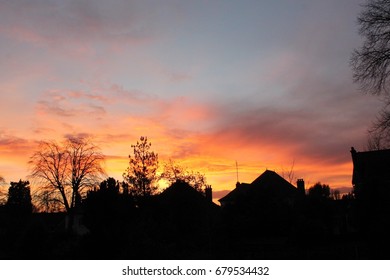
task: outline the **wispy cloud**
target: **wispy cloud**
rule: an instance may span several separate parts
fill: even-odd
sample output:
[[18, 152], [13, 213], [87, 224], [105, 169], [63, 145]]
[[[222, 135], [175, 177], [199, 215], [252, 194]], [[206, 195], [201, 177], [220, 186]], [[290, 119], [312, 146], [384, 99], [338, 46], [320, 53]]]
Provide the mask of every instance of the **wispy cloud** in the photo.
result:
[[23, 1], [7, 1], [2, 3], [1, 24], [0, 32], [6, 35], [21, 41], [27, 42], [37, 46], [48, 47], [54, 50], [65, 50], [69, 49], [77, 53], [84, 54], [89, 52], [98, 53], [99, 49], [96, 43], [108, 47], [110, 51], [121, 49], [121, 45], [128, 46], [143, 43], [150, 41], [150, 34], [142, 30], [138, 22], [139, 18], [133, 4], [129, 3], [121, 3], [123, 9], [113, 10], [113, 6], [102, 3], [104, 2], [88, 1], [79, 2], [69, 1], [63, 1], [59, 2], [55, 1], [46, 0], [37, 2]]
[[[105, 99], [102, 97], [95, 95], [87, 94], [79, 92], [67, 92], [63, 93], [59, 91], [51, 91], [44, 94], [42, 100], [38, 101], [37, 108], [39, 115], [56, 115], [62, 117], [79, 117], [88, 116], [91, 118], [101, 118], [106, 112], [103, 106], [92, 103], [92, 101], [98, 101], [98, 103], [102, 103]], [[93, 100], [89, 102], [88, 100]]]
[[360, 7], [354, 0], [297, 2], [281, 1], [262, 3], [256, 1], [207, 3], [203, 1], [168, 1], [169, 4], [152, 1], [64, 1], [46, 0], [32, 1], [0, 1], [0, 54], [2, 58], [0, 83], [1, 111], [0, 129], [4, 131], [0, 143], [2, 154], [0, 165], [10, 161], [23, 162], [37, 140], [54, 138], [61, 139], [67, 135], [90, 135], [107, 155], [107, 167], [120, 177], [126, 166], [131, 145], [142, 135], [148, 136], [162, 160], [172, 157], [206, 173], [218, 188], [234, 187], [236, 159], [240, 165], [241, 180], [250, 181], [266, 168], [280, 170], [294, 162], [297, 175], [336, 184], [349, 184], [350, 166], [349, 147], [363, 148], [366, 130], [380, 107], [380, 102], [358, 92], [352, 82], [348, 61], [350, 52], [359, 42], [354, 21]]

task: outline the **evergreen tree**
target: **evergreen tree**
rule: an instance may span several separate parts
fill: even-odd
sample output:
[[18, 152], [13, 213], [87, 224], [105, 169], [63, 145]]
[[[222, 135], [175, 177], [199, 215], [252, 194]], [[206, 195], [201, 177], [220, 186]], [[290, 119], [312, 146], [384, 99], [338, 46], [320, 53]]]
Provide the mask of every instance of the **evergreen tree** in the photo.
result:
[[138, 196], [143, 196], [143, 197], [155, 194], [157, 191], [157, 187], [154, 183], [157, 181], [158, 155], [151, 150], [151, 144], [148, 140], [147, 137], [141, 136], [139, 141], [137, 141], [136, 145], [132, 145], [133, 151], [133, 156], [129, 155], [129, 166], [123, 175], [125, 182], [129, 184], [130, 188], [129, 190], [133, 195]]

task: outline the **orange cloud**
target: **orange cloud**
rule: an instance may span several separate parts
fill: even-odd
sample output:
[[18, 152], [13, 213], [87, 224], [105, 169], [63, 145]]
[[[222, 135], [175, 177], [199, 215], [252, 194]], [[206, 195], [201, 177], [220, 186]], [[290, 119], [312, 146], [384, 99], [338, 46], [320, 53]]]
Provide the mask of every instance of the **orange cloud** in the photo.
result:
[[[351, 162], [348, 148], [353, 145], [361, 147], [366, 130], [377, 111], [374, 102], [367, 97], [357, 96], [350, 80], [350, 73], [343, 53], [353, 48], [354, 40], [348, 26], [353, 9], [324, 9], [316, 7], [315, 11], [294, 11], [291, 15], [302, 15], [298, 21], [286, 14], [289, 24], [288, 29], [282, 21], [272, 22], [273, 17], [258, 17], [258, 13], [246, 13], [257, 5], [229, 5], [239, 21], [232, 21], [218, 10], [201, 3], [156, 9], [148, 4], [135, 4], [130, 1], [120, 1], [113, 4], [104, 1], [76, 2], [41, 1], [37, 3], [26, 1], [2, 1], [0, 12], [1, 65], [0, 90], [4, 100], [0, 105], [2, 114], [0, 131], [4, 130], [0, 143], [0, 167], [7, 171], [1, 175], [17, 179], [26, 175], [25, 164], [33, 150], [35, 141], [62, 138], [72, 134], [92, 136], [107, 156], [106, 166], [110, 175], [120, 178], [128, 163], [127, 158], [133, 144], [143, 135], [148, 136], [161, 161], [171, 158], [205, 174], [217, 192], [233, 188], [236, 180], [235, 161], [239, 166], [239, 181], [250, 182], [267, 168], [281, 173], [290, 168], [293, 161], [296, 175], [310, 182], [320, 181], [335, 186], [350, 186]], [[264, 22], [274, 25], [273, 34], [259, 31]], [[329, 27], [340, 26], [345, 33], [335, 32]], [[336, 21], [329, 21], [329, 14], [338, 14]], [[308, 22], [306, 17], [315, 17], [315, 22]]]
[[[313, 119], [311, 111], [241, 106], [240, 109], [226, 105], [214, 105], [197, 102], [188, 97], [160, 98], [147, 93], [127, 90], [117, 85], [92, 85], [88, 90], [53, 90], [45, 92], [36, 103], [34, 119], [34, 134], [28, 137], [36, 140], [61, 138], [69, 134], [85, 134], [91, 136], [107, 156], [106, 167], [109, 175], [122, 180], [122, 174], [128, 166], [128, 155], [132, 153], [131, 145], [136, 143], [141, 135], [147, 136], [152, 143], [154, 151], [158, 153], [162, 162], [171, 158], [196, 171], [204, 173], [217, 192], [233, 188], [237, 179], [235, 162], [238, 162], [240, 182], [251, 182], [266, 169], [274, 170], [280, 174], [289, 169], [294, 161], [294, 171], [297, 178], [304, 178], [308, 184], [314, 184], [317, 180], [335, 187], [350, 186], [351, 163], [349, 154], [350, 140], [349, 136], [359, 133], [328, 119]], [[2, 162], [9, 161], [12, 149], [19, 151], [10, 162], [15, 165], [24, 162], [23, 167], [32, 151], [29, 145], [23, 146], [21, 141], [18, 145], [3, 140]], [[321, 131], [330, 131], [332, 127], [340, 132], [333, 137], [324, 137]], [[19, 171], [20, 177], [26, 176], [26, 169]], [[324, 130], [317, 130], [319, 124]], [[339, 142], [345, 143], [344, 148]]]

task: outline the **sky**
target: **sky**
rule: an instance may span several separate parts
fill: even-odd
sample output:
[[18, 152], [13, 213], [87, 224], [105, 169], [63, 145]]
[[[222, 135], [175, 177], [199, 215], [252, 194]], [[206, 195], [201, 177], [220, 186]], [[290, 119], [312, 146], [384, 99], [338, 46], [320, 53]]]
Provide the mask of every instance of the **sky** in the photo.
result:
[[356, 18], [361, 10], [362, 0], [316, 0], [170, 1], [124, 1], [0, 0], [0, 174], [8, 182], [28, 178], [29, 172], [28, 160], [41, 140], [60, 140], [70, 135], [91, 137], [106, 156], [105, 167], [108, 175], [122, 181], [122, 174], [128, 166], [128, 155], [132, 153], [131, 146], [142, 136], [147, 136], [159, 158], [160, 165], [171, 159], [190, 169], [204, 173], [217, 198], [234, 188], [237, 180], [236, 161], [239, 181], [250, 183], [267, 169], [286, 175], [292, 169], [295, 179], [304, 178], [307, 187], [319, 181], [333, 188], [351, 187], [352, 166], [350, 147], [363, 151], [366, 146], [367, 131], [382, 106], [380, 99], [363, 93], [353, 81], [349, 62], [352, 51], [361, 45]]

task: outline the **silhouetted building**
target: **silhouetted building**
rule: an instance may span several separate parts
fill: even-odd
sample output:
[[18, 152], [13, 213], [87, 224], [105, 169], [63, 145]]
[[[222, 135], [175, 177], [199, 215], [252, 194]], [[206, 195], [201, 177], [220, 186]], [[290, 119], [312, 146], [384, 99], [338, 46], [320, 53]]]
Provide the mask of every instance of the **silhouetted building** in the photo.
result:
[[386, 187], [390, 187], [390, 149], [361, 152], [357, 152], [352, 146], [351, 150], [351, 154], [353, 163], [353, 171], [352, 182], [353, 186], [361, 187], [373, 185], [378, 186]]
[[353, 164], [353, 171], [352, 182], [354, 190], [355, 204], [357, 222], [358, 230], [368, 236], [367, 241], [372, 250], [372, 253], [381, 257], [385, 255], [388, 259], [388, 253], [390, 250], [390, 243], [388, 237], [388, 230], [390, 227], [390, 222], [389, 218], [390, 214], [390, 149], [384, 150], [369, 151], [363, 152], [357, 152], [352, 146], [351, 153]]
[[214, 211], [219, 209], [218, 205], [212, 202], [212, 189], [210, 185], [206, 187], [204, 195], [189, 185], [187, 182], [177, 181], [170, 186], [161, 193], [158, 197], [160, 204], [165, 206], [174, 210], [178, 210], [191, 209], [191, 211], [203, 212], [206, 211]]
[[201, 193], [185, 182], [181, 181], [177, 181], [156, 197], [155, 197], [149, 221], [154, 221], [150, 223], [154, 229], [152, 232], [158, 232], [158, 244], [160, 252], [165, 252], [163, 257], [176, 258], [181, 258], [185, 256], [188, 258], [206, 258], [210, 256], [212, 245], [213, 247], [213, 236], [214, 228], [217, 222], [220, 210], [220, 206], [212, 202], [211, 186], [207, 188], [205, 193]]
[[384, 150], [357, 152], [352, 146], [351, 153], [353, 164], [353, 169], [352, 182], [354, 190], [354, 195], [356, 199], [359, 212], [359, 216], [362, 224], [371, 223], [378, 219], [375, 223], [380, 224], [384, 222], [379, 220], [388, 220], [388, 215], [390, 215], [390, 149]]
[[275, 172], [273, 171], [267, 170], [257, 178], [251, 184], [237, 182], [235, 189], [219, 200], [223, 208], [227, 206], [232, 206], [244, 203], [255, 202], [254, 200], [267, 198], [268, 202], [272, 201], [278, 204], [285, 204], [292, 205], [295, 201], [299, 192], [304, 192], [304, 183], [303, 179], [298, 180], [299, 185], [298, 189]]
[[[301, 201], [298, 189], [275, 172], [267, 170], [250, 184], [244, 183], [237, 183], [236, 188], [219, 200], [222, 207], [222, 217], [223, 231], [229, 240], [235, 240], [236, 251], [244, 248], [239, 244], [246, 244], [250, 247], [266, 246], [269, 241], [274, 238], [286, 238], [293, 233], [296, 223], [298, 207]], [[279, 241], [281, 247], [284, 241]], [[246, 253], [248, 249], [243, 249]]]

